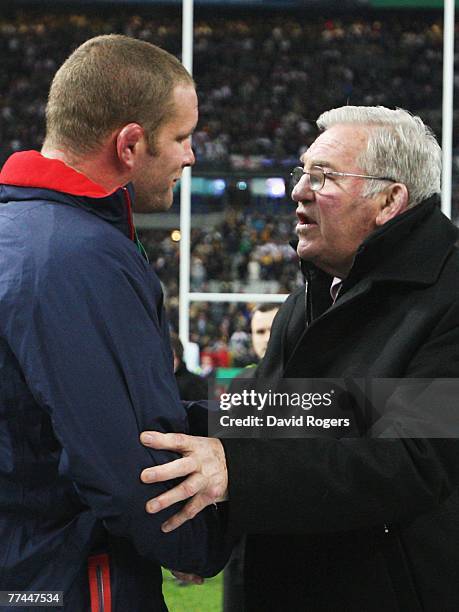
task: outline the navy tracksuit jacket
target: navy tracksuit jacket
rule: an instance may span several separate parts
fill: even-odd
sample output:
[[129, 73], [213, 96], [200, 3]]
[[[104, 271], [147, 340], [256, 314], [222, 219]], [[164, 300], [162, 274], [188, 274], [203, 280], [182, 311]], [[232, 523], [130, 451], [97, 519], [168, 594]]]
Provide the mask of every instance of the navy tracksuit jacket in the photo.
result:
[[0, 590], [63, 590], [65, 612], [141, 612], [166, 610], [161, 591], [160, 565], [206, 576], [217, 573], [226, 561], [221, 512], [211, 507], [171, 534], [161, 533], [160, 524], [177, 510], [177, 506], [153, 516], [145, 512], [145, 500], [173, 485], [167, 482], [151, 486], [140, 483], [139, 474], [143, 468], [175, 458], [171, 453], [146, 449], [138, 442], [141, 430], [187, 431], [187, 415], [177, 393], [160, 281], [136, 247], [131, 210], [132, 188], [128, 186], [109, 193], [59, 160], [50, 160], [32, 151], [14, 154], [3, 167], [0, 180]]

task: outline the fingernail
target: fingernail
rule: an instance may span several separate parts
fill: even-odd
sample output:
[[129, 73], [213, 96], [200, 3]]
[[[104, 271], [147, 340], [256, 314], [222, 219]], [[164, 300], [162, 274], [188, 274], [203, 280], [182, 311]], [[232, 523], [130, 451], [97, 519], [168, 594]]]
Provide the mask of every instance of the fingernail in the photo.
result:
[[141, 438], [142, 443], [146, 444], [150, 444], [153, 443], [153, 436], [150, 435], [152, 434], [143, 434], [142, 433]]
[[164, 523], [161, 528], [161, 529], [164, 533], [168, 533], [169, 532], [172, 530], [170, 525], [168, 523]]
[[143, 473], [142, 476], [142, 481], [145, 483], [149, 483], [154, 482], [155, 478], [155, 473], [150, 467], [149, 471], [145, 471], [144, 475]]
[[152, 513], [154, 513], [158, 511], [159, 510], [159, 506], [158, 502], [154, 501], [150, 501], [152, 502], [148, 502], [147, 507], [147, 512]]

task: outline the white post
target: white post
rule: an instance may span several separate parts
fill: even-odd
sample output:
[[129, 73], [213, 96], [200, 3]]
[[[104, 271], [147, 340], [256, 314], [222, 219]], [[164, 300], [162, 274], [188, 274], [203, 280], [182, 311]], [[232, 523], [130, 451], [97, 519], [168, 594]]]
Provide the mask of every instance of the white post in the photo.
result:
[[269, 294], [247, 293], [210, 293], [194, 292], [189, 295], [190, 301], [219, 302], [263, 303], [272, 302], [281, 303], [285, 301], [289, 294]]
[[453, 124], [454, 49], [455, 11], [455, 0], [445, 0], [444, 4], [443, 47], [443, 96], [442, 119], [442, 151], [443, 155], [442, 182], [442, 198], [441, 207], [444, 214], [451, 218], [452, 184], [452, 148]]
[[[182, 175], [180, 186], [181, 197], [180, 202], [181, 209], [180, 214], [180, 229], [181, 233], [180, 248], [179, 312], [179, 334], [185, 348], [189, 341], [189, 308], [190, 302], [189, 298], [190, 284], [190, 252], [191, 244], [190, 240], [191, 226], [191, 168], [185, 168]], [[182, 63], [191, 75], [193, 68], [193, 0], [182, 0]]]

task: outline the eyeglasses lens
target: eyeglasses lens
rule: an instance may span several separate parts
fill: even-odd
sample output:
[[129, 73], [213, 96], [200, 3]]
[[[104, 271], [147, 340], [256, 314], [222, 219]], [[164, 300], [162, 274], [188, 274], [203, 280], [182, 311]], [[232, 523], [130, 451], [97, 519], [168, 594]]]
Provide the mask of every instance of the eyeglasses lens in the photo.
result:
[[320, 169], [316, 168], [311, 168], [309, 172], [304, 172], [302, 167], [295, 167], [291, 174], [291, 179], [292, 189], [297, 185], [305, 173], [308, 177], [311, 190], [315, 191], [319, 191], [323, 187], [325, 178], [323, 173]]
[[310, 186], [313, 191], [319, 191], [323, 187], [324, 181], [324, 176], [323, 172], [319, 169], [315, 168], [311, 168], [309, 174]]
[[303, 175], [303, 169], [300, 167], [296, 167], [292, 170], [291, 175], [291, 184], [292, 188], [293, 188], [298, 184], [301, 179]]

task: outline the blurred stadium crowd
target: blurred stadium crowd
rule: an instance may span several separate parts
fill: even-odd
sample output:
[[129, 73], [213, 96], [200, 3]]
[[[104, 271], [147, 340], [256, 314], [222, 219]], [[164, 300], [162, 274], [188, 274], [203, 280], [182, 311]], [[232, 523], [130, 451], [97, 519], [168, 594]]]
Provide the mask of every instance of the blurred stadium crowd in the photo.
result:
[[[305, 20], [277, 15], [196, 19], [195, 27], [194, 72], [200, 96], [200, 123], [193, 141], [199, 163], [238, 163], [238, 156], [255, 155], [266, 159], [266, 165], [296, 157], [314, 136], [313, 121], [324, 109], [348, 103], [399, 106], [419, 114], [439, 134], [441, 130], [442, 60], [442, 19], [429, 14], [400, 12], [375, 19], [363, 19], [350, 15], [334, 20], [311, 16]], [[4, 160], [11, 150], [37, 147], [43, 135], [43, 114], [47, 88], [54, 71], [72, 49], [88, 38], [101, 33], [120, 32], [151, 41], [179, 56], [181, 49], [181, 23], [179, 18], [163, 17], [153, 18], [116, 11], [100, 15], [18, 13], [9, 17], [0, 17], [0, 47], [3, 63], [0, 81], [2, 123], [0, 145], [0, 161]]]
[[[313, 14], [303, 17], [278, 13], [197, 17], [195, 23], [194, 71], [200, 99], [200, 119], [193, 141], [197, 159], [196, 171], [283, 168], [284, 174], [315, 137], [314, 120], [323, 110], [348, 103], [400, 106], [420, 115], [441, 137], [442, 27], [439, 13], [388, 12], [370, 16], [342, 15], [336, 20]], [[126, 10], [83, 14], [20, 11], [0, 16], [0, 52], [3, 60], [0, 75], [0, 164], [14, 151], [40, 147], [44, 132], [44, 113], [46, 94], [52, 75], [71, 50], [90, 37], [104, 33], [119, 32], [153, 42], [180, 56], [181, 46], [181, 24], [179, 15], [135, 13]], [[263, 291], [290, 292], [300, 281], [295, 253], [288, 244], [293, 232], [293, 208], [279, 216], [268, 216], [259, 208], [244, 210], [228, 206], [223, 221], [213, 228], [195, 229], [192, 235], [191, 288], [195, 291], [239, 291], [242, 284]], [[248, 305], [192, 303], [191, 310], [191, 340], [198, 342], [203, 352], [216, 354], [215, 365], [244, 365], [251, 361]], [[179, 248], [166, 230], [142, 230], [141, 238], [164, 285], [172, 326], [177, 329]], [[454, 146], [459, 147], [459, 133], [456, 128]], [[459, 151], [454, 163], [459, 168]]]
[[[290, 293], [302, 280], [295, 251], [288, 243], [292, 236], [293, 225], [291, 216], [271, 217], [258, 212], [237, 212], [229, 209], [222, 224], [213, 228], [193, 229], [191, 236], [191, 267], [190, 282], [192, 291], [236, 292], [247, 286], [260, 292], [281, 293]], [[204, 303], [196, 302], [190, 305], [190, 340], [198, 343], [202, 351], [215, 354], [215, 366], [246, 366], [254, 360], [249, 334], [250, 324], [250, 307], [244, 304]], [[143, 230], [139, 234], [154, 267], [164, 286], [170, 321], [175, 330], [178, 326], [179, 243], [172, 240], [169, 231]]]

